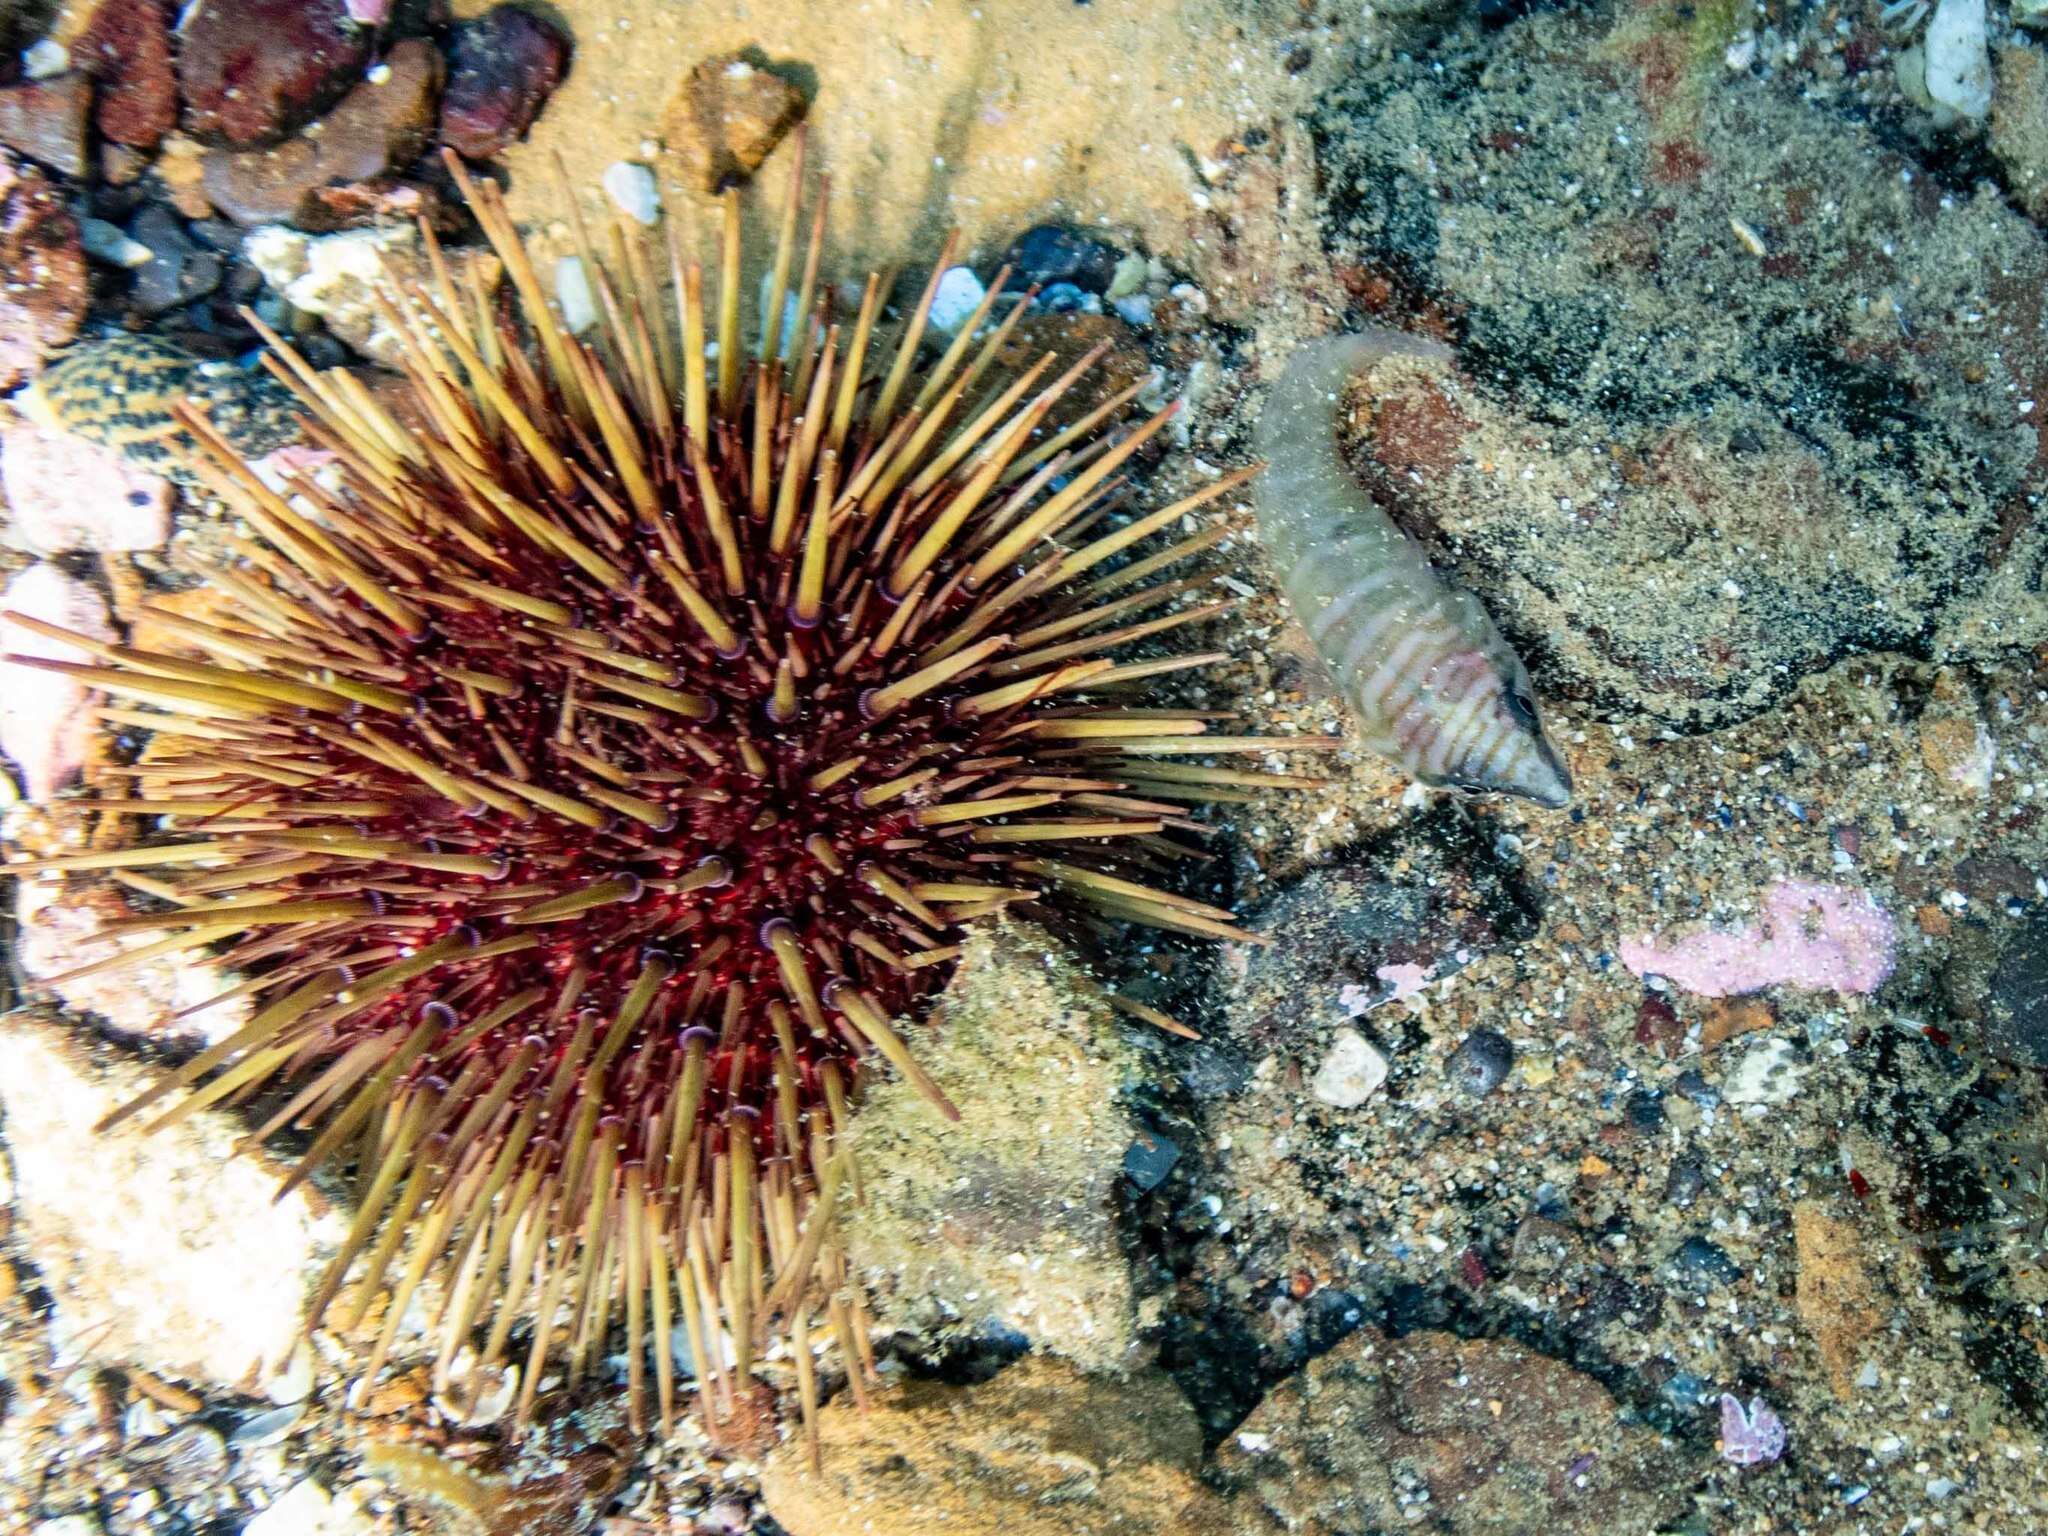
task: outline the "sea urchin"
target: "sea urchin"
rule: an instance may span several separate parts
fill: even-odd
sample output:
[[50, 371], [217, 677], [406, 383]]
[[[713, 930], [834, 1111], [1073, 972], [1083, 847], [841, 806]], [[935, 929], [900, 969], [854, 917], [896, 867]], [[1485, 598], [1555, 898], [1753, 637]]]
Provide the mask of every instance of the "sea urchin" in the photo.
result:
[[522, 1420], [548, 1360], [585, 1373], [622, 1309], [638, 1420], [650, 1353], [663, 1428], [674, 1410], [668, 1330], [686, 1328], [707, 1417], [721, 1414], [772, 1329], [787, 1329], [806, 1406], [814, 1399], [809, 1330], [828, 1328], [855, 1373], [866, 1346], [830, 1227], [849, 1097], [878, 1057], [951, 1112], [898, 1031], [947, 971], [963, 923], [1017, 904], [1065, 905], [1093, 921], [1242, 937], [1227, 912], [1171, 890], [1186, 804], [1309, 780], [1202, 765], [1209, 754], [1334, 745], [1321, 737], [1212, 737], [1213, 714], [1129, 704], [1132, 684], [1220, 659], [1137, 648], [1218, 611], [1159, 574], [1215, 545], [1207, 531], [1135, 560], [1125, 552], [1242, 483], [1235, 475], [1145, 517], [1118, 518], [1119, 473], [1172, 414], [1117, 428], [1133, 390], [1058, 419], [1097, 354], [1054, 376], [1051, 354], [1013, 376], [997, 361], [1024, 305], [990, 328], [1002, 282], [944, 350], [926, 346], [932, 282], [885, 345], [879, 278], [843, 328], [818, 280], [824, 193], [799, 256], [799, 163], [769, 271], [766, 335], [742, 346], [740, 211], [729, 193], [710, 323], [701, 273], [669, 238], [672, 301], [639, 241], [621, 234], [606, 265], [582, 251], [603, 315], [596, 346], [565, 332], [493, 186], [463, 187], [517, 294], [516, 310], [448, 277], [385, 299], [423, 431], [408, 432], [345, 372], [319, 373], [273, 335], [268, 367], [293, 390], [333, 473], [288, 501], [261, 480], [196, 409], [181, 407], [201, 478], [257, 531], [218, 578], [233, 610], [207, 622], [160, 613], [184, 654], [71, 640], [93, 660], [56, 666], [119, 700], [109, 718], [154, 733], [132, 797], [64, 802], [158, 827], [141, 845], [13, 865], [14, 871], [111, 870], [152, 901], [115, 925], [157, 936], [113, 963], [220, 946], [257, 1011], [120, 1115], [190, 1090], [160, 1121], [276, 1088], [255, 1136], [302, 1125], [313, 1137], [292, 1181], [354, 1158], [363, 1184], [357, 1216], [310, 1306], [345, 1331], [384, 1311], [365, 1377], [374, 1378], [421, 1283], [436, 1274], [441, 1382], [467, 1344], [483, 1374], [523, 1348]]

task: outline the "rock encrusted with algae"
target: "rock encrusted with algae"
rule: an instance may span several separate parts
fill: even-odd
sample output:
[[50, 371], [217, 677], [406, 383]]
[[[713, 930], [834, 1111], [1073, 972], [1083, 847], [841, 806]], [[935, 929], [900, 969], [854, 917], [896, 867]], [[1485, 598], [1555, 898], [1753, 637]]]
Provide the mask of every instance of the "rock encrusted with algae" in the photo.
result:
[[1119, 1101], [1137, 1061], [1108, 1005], [1051, 936], [1027, 924], [976, 931], [927, 1032], [916, 1042], [919, 1060], [962, 1112], [959, 1124], [947, 1124], [911, 1085], [893, 1078], [872, 1088], [852, 1125], [863, 1190], [859, 1199], [848, 1190], [844, 1211], [849, 1256], [871, 1292], [881, 1325], [927, 1336], [972, 1333], [988, 1325], [1024, 1333], [1036, 1346], [1097, 1369], [1125, 1366], [1134, 1348], [1137, 1305], [1118, 1239], [1116, 1206], [1123, 1156], [1140, 1128]]
[[1229, 1530], [1227, 1509], [1194, 1476], [1202, 1445], [1194, 1414], [1169, 1381], [1151, 1372], [1120, 1380], [1086, 1376], [1065, 1362], [1035, 1357], [1019, 1361], [987, 1383], [965, 1389], [923, 1381], [905, 1385], [864, 1413], [843, 1397], [820, 1414], [823, 1472], [810, 1472], [805, 1447], [793, 1442], [770, 1460], [761, 1479], [768, 1509], [791, 1536], [844, 1536], [848, 1532], [946, 1533], [950, 1536], [1168, 1536]]

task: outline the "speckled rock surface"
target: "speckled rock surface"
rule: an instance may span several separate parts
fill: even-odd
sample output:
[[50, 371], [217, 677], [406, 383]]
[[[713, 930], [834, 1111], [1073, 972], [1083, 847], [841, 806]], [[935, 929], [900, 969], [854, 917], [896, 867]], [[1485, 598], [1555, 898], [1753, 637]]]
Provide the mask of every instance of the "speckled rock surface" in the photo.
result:
[[1541, 1529], [1568, 1536], [1655, 1529], [1684, 1509], [1689, 1458], [1653, 1431], [1628, 1422], [1598, 1383], [1508, 1340], [1463, 1340], [1432, 1332], [1391, 1339], [1369, 1330], [1354, 1334], [1271, 1394], [1225, 1441], [1217, 1455], [1218, 1476], [1237, 1493], [1239, 1530], [1341, 1536], [1360, 1531], [1418, 1529], [1454, 1536], [1508, 1536]]
[[848, 1191], [842, 1213], [850, 1262], [870, 1288], [880, 1324], [935, 1338], [996, 1328], [1021, 1333], [1036, 1347], [1099, 1369], [1130, 1364], [1136, 1339], [1136, 1303], [1119, 1244], [1116, 1207], [1124, 1155], [1138, 1128], [1119, 1100], [1136, 1064], [1113, 1015], [1053, 939], [1033, 926], [1019, 924], [976, 935], [927, 1032], [917, 1034], [919, 1060], [962, 1113], [951, 1125], [912, 1087], [894, 1078], [875, 1086], [854, 1125], [863, 1186], [859, 1199]]

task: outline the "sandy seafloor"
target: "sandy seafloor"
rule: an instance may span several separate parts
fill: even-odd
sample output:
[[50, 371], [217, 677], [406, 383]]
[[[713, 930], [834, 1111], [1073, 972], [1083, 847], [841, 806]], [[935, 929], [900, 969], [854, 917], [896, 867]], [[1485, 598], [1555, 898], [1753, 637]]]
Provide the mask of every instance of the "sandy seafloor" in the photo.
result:
[[[1938, 108], [1874, 6], [1365, 4], [1287, 0], [563, 1], [575, 67], [508, 166], [511, 209], [544, 247], [566, 239], [550, 161], [559, 152], [595, 215], [608, 163], [662, 157], [660, 109], [693, 61], [746, 45], [803, 71], [843, 269], [927, 260], [949, 226], [984, 271], [1023, 228], [1051, 220], [1142, 258], [1149, 313], [1109, 333], [1187, 409], [1144, 494], [1154, 504], [1244, 460], [1263, 391], [1297, 341], [1369, 321], [1444, 338], [1456, 364], [1388, 371], [1348, 417], [1355, 467], [1522, 647], [1577, 786], [1569, 811], [1431, 795], [1368, 755], [1343, 753], [1324, 788], [1218, 808], [1216, 884], [1273, 947], [1151, 945], [1099, 966], [1203, 1032], [1187, 1045], [1073, 1007], [1036, 930], [994, 932], [948, 1009], [1007, 1014], [981, 1048], [936, 1046], [988, 1106], [974, 1154], [868, 1250], [895, 1374], [953, 1415], [942, 1434], [901, 1405], [829, 1442], [820, 1481], [764, 1446], [631, 1442], [598, 1388], [521, 1459], [403, 1383], [350, 1410], [345, 1343], [321, 1339], [311, 1389], [152, 1368], [146, 1351], [196, 1322], [153, 1294], [147, 1258], [118, 1283], [36, 1243], [70, 1227], [25, 1209], [0, 1217], [0, 1528], [57, 1536], [158, 1532], [939, 1531], [2026, 1533], [2048, 1529], [2048, 884], [2048, 525], [2042, 525], [2048, 261], [2048, 38], [1991, 7], [1989, 121]], [[1198, 697], [1290, 730], [1342, 729], [1345, 716], [1293, 638], [1242, 502], [1215, 581], [1242, 604], [1206, 632], [1232, 659]], [[161, 1284], [290, 1308], [290, 1241], [318, 1249], [322, 1209], [283, 1239], [232, 1226], [174, 1169], [189, 1246]], [[1782, 1422], [1781, 1453], [1748, 1466], [1721, 1438], [1723, 1393]], [[1361, 1103], [1334, 1105], [1324, 1064], [1359, 1036], [1388, 1071]], [[143, 1321], [126, 1353], [104, 1347], [90, 1307], [106, 1295]], [[1075, 1050], [1063, 1087], [1022, 1083], [1049, 1040]], [[133, 1053], [81, 1016], [64, 1024], [111, 1071]], [[952, 1267], [917, 1268], [918, 1233], [944, 1229]], [[1017, 1229], [975, 1219], [999, 1195], [1024, 1202]], [[118, 1202], [109, 1180], [78, 1170], [75, 1198]], [[676, 215], [701, 228], [709, 203], [677, 190]], [[947, 1152], [905, 1132], [905, 1167]], [[1050, 1369], [1052, 1409], [1015, 1383]], [[876, 1138], [911, 1109], [879, 1095]], [[1025, 1176], [1047, 1142], [1083, 1148]]]

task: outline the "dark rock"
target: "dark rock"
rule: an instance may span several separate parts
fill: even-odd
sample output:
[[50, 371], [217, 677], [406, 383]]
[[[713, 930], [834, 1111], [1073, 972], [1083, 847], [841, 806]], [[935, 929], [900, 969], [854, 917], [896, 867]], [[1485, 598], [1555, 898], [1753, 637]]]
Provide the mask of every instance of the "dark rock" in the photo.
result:
[[39, 370], [45, 356], [77, 335], [90, 301], [89, 274], [78, 227], [54, 185], [38, 171], [0, 149], [0, 390], [9, 390]]
[[1501, 1084], [1512, 1068], [1515, 1057], [1513, 1046], [1505, 1037], [1492, 1030], [1480, 1029], [1469, 1033], [1452, 1054], [1445, 1067], [1445, 1075], [1456, 1087], [1472, 1097], [1485, 1097]]
[[517, 6], [500, 4], [478, 19], [457, 25], [450, 34], [448, 80], [441, 104], [439, 141], [465, 156], [476, 160], [496, 153], [525, 134], [568, 69], [569, 41], [548, 22]]
[[1585, 1257], [1585, 1245], [1578, 1233], [1566, 1224], [1541, 1215], [1533, 1215], [1523, 1219], [1518, 1225], [1511, 1241], [1510, 1262], [1514, 1272], [1538, 1276], [1554, 1275], [1568, 1267], [1582, 1263]]
[[1673, 1280], [1705, 1289], [1717, 1289], [1741, 1279], [1742, 1269], [1719, 1245], [1706, 1238], [1694, 1236], [1681, 1243], [1667, 1263], [1667, 1271]]
[[1695, 1069], [1689, 1068], [1680, 1074], [1673, 1084], [1675, 1090], [1687, 1099], [1703, 1108], [1711, 1108], [1721, 1103], [1721, 1094]]
[[16, 151], [67, 177], [82, 177], [87, 169], [86, 139], [92, 92], [91, 83], [83, 73], [72, 72], [49, 79], [0, 88], [0, 145]]
[[1123, 1168], [1126, 1177], [1142, 1193], [1160, 1186], [1180, 1158], [1180, 1150], [1174, 1142], [1159, 1133], [1141, 1130], [1124, 1153]]
[[738, 53], [704, 59], [689, 73], [665, 107], [661, 122], [662, 139], [677, 162], [678, 178], [708, 193], [747, 181], [805, 112], [808, 104], [797, 87], [773, 71], [757, 67]]
[[1029, 229], [1010, 244], [999, 263], [1013, 266], [1013, 287], [1036, 285], [1044, 289], [1064, 282], [1084, 292], [1098, 295], [1106, 291], [1124, 254], [1115, 247], [1061, 224], [1043, 224]]
[[389, 76], [357, 85], [319, 124], [317, 133], [303, 133], [270, 150], [211, 150], [205, 158], [204, 188], [213, 205], [241, 225], [286, 222], [313, 229], [331, 229], [389, 212], [380, 177], [417, 156], [432, 133], [441, 66], [440, 54], [427, 42], [411, 38], [395, 45], [383, 61]]
[[1690, 1208], [1705, 1188], [1705, 1175], [1698, 1162], [1689, 1158], [1681, 1158], [1674, 1161], [1668, 1171], [1664, 1197], [1667, 1202], [1681, 1209]]
[[101, 138], [112, 144], [139, 149], [154, 149], [177, 122], [178, 91], [165, 12], [161, 0], [100, 0], [83, 34], [71, 47], [71, 59], [97, 83], [93, 116]]
[[2012, 1065], [2037, 1068], [2048, 1067], [2048, 912], [2034, 911], [2007, 936], [1991, 976], [1984, 1021], [1987, 1046], [1998, 1059]]
[[1624, 1111], [1628, 1125], [1636, 1131], [1649, 1133], [1662, 1129], [1666, 1119], [1662, 1093], [1654, 1090], [1640, 1089], [1631, 1093], [1625, 1102]]
[[154, 252], [154, 260], [137, 270], [130, 298], [131, 308], [145, 316], [154, 317], [208, 295], [219, 286], [225, 263], [218, 252], [204, 249], [192, 239], [176, 215], [161, 205], [148, 205], [132, 220], [127, 233]]
[[1422, 1530], [1453, 1536], [1541, 1530], [1559, 1536], [1655, 1529], [1686, 1505], [1692, 1477], [1681, 1455], [1651, 1430], [1623, 1422], [1614, 1401], [1596, 1380], [1508, 1339], [1462, 1339], [1432, 1331], [1392, 1339], [1370, 1329], [1354, 1333], [1273, 1390], [1216, 1451], [1216, 1473], [1249, 1517], [1240, 1527], [1315, 1533]]
[[208, 141], [243, 148], [274, 144], [340, 99], [360, 79], [370, 56], [374, 33], [349, 21], [344, 0], [209, 0], [194, 10], [182, 33], [177, 69], [190, 132]]

